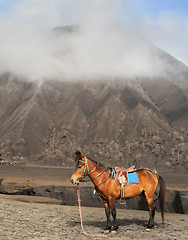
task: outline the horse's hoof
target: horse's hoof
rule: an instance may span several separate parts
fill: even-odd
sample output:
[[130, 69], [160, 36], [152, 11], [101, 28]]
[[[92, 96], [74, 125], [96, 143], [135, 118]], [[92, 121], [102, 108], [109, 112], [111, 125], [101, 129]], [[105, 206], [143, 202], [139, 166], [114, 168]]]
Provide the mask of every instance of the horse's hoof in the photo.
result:
[[116, 230], [112, 230], [111, 232], [112, 234], [116, 234], [118, 232]]
[[110, 232], [110, 230], [104, 230], [104, 234], [109, 234]]
[[154, 224], [149, 224], [151, 225], [147, 225], [147, 229], [151, 229], [154, 228]]

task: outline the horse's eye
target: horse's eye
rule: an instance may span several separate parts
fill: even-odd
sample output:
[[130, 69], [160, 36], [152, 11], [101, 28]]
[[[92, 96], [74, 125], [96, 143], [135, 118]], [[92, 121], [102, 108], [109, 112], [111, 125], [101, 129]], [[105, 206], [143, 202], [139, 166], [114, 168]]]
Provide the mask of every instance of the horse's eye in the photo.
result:
[[78, 166], [78, 168], [81, 168], [83, 166]]

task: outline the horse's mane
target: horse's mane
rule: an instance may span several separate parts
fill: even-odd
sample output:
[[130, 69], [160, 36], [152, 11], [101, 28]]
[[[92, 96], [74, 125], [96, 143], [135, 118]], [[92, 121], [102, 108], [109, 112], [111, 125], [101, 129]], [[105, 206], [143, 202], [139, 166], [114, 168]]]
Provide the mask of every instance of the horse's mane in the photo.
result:
[[88, 157], [86, 157], [97, 165], [103, 167], [107, 167], [105, 165], [99, 162]]

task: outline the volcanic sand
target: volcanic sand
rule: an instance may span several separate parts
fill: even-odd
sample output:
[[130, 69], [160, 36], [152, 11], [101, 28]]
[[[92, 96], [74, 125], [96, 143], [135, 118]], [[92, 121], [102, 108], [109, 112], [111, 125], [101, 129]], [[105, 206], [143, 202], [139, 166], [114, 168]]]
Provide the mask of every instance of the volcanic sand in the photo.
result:
[[[59, 200], [33, 196], [21, 196], [0, 194], [0, 239], [5, 240], [13, 239], [18, 240], [22, 239], [31, 240], [35, 239], [40, 240], [59, 240], [63, 239], [80, 240], [89, 239], [82, 232], [80, 224], [80, 220], [78, 206], [63, 206]], [[161, 221], [160, 211], [156, 213], [155, 222], [155, 228], [150, 231], [146, 231], [147, 222], [149, 217], [148, 212], [144, 211], [121, 209], [117, 209], [117, 216], [119, 227], [118, 232], [114, 235], [111, 233], [107, 235], [107, 239], [143, 239], [147, 240], [151, 239], [155, 240], [162, 239], [174, 239], [183, 240], [188, 239], [188, 214], [181, 214], [167, 213], [165, 216], [165, 222], [164, 227]], [[71, 186], [69, 180], [74, 169], [70, 169], [43, 167], [9, 166], [0, 166], [0, 178], [3, 179], [2, 186], [12, 184], [12, 186], [23, 184], [26, 186], [55, 185], [59, 186], [64, 185]], [[106, 219], [104, 209], [97, 208], [82, 207], [82, 212], [84, 223], [84, 227], [87, 232], [91, 234], [101, 234], [106, 224]], [[165, 174], [164, 177], [167, 183], [167, 187], [178, 190], [187, 187], [187, 180], [186, 176], [179, 175]], [[100, 239], [97, 237], [94, 239]]]

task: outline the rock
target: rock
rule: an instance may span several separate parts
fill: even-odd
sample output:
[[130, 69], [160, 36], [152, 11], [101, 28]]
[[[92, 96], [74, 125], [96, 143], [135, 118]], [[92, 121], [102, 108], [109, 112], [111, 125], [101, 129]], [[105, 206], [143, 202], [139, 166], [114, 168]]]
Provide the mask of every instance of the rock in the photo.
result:
[[165, 162], [165, 166], [167, 167], [171, 167], [172, 165], [172, 163], [170, 162]]
[[150, 232], [151, 230], [152, 229], [146, 228], [146, 232]]
[[182, 207], [183, 213], [186, 214], [188, 213], [188, 192], [181, 192], [180, 194]]

